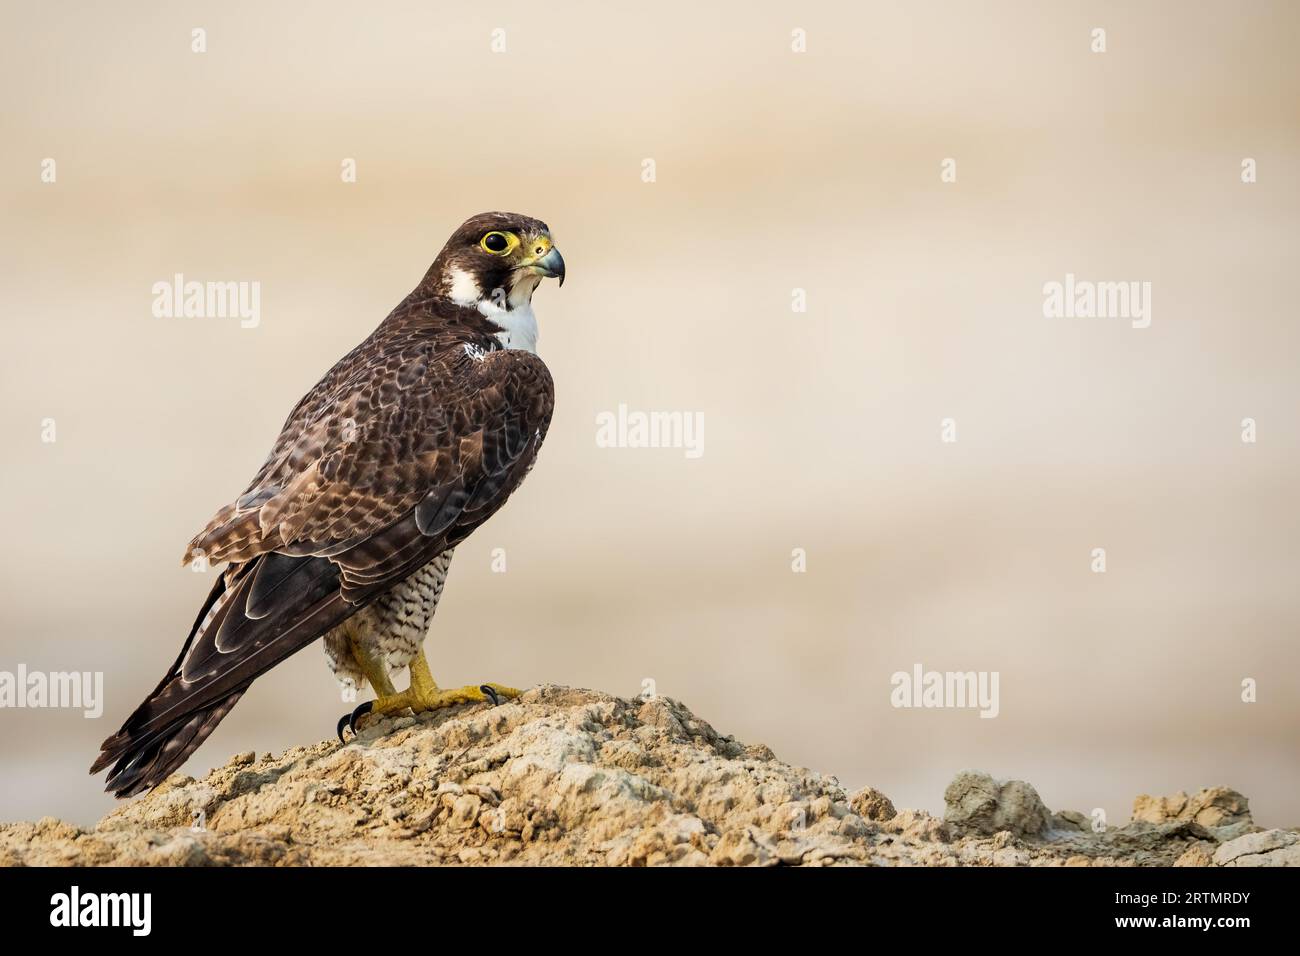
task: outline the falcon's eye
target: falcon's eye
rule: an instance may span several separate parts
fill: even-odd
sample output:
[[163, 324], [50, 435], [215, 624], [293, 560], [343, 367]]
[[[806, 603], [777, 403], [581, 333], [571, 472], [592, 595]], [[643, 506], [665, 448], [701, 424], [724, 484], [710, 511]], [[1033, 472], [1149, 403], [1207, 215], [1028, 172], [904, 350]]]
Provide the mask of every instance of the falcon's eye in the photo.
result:
[[518, 245], [519, 239], [512, 234], [498, 231], [494, 231], [486, 234], [482, 239], [480, 245], [485, 251], [497, 255], [504, 255]]

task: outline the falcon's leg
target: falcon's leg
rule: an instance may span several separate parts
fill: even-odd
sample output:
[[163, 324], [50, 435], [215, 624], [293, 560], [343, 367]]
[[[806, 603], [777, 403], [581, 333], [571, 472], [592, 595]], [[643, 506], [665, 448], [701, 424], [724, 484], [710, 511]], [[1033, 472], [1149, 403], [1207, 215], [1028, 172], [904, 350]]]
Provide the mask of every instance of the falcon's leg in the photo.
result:
[[[354, 629], [347, 633], [345, 649], [334, 648], [335, 656], [349, 653], [355, 665], [381, 698], [394, 696], [396, 692], [389, 675], [385, 654], [371, 642], [363, 641]], [[337, 733], [341, 742], [343, 739], [343, 727], [354, 725], [354, 719], [350, 713], [340, 719], [337, 726]], [[336, 673], [339, 665], [335, 663]]]
[[365, 702], [357, 707], [352, 714], [340, 720], [339, 735], [342, 741], [342, 729], [345, 724], [356, 734], [356, 720], [367, 714], [391, 714], [409, 708], [417, 714], [458, 704], [488, 701], [495, 705], [503, 699], [514, 699], [522, 693], [518, 689], [495, 683], [487, 683], [444, 690], [439, 688], [432, 676], [422, 647], [410, 664], [411, 683], [407, 689], [399, 693], [383, 695], [374, 701]]
[[389, 675], [384, 653], [374, 646], [367, 647], [366, 642], [359, 640], [355, 633], [349, 638], [353, 656], [377, 695], [381, 697], [395, 695], [396, 691]]

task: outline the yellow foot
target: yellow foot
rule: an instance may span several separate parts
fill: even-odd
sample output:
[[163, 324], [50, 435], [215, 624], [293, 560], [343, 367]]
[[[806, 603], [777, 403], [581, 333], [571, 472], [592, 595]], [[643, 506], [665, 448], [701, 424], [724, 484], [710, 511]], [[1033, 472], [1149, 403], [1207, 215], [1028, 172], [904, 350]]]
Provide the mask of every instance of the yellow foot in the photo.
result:
[[445, 690], [438, 688], [429, 671], [422, 652], [410, 664], [411, 682], [407, 689], [399, 693], [384, 695], [360, 705], [351, 713], [340, 719], [337, 730], [340, 741], [344, 741], [343, 730], [346, 726], [356, 735], [358, 719], [367, 714], [380, 715], [396, 713], [408, 709], [418, 714], [464, 703], [490, 702], [494, 706], [505, 700], [517, 698], [522, 693], [519, 689], [496, 683], [486, 683]]
[[481, 685], [467, 685], [459, 688], [447, 690], [437, 689], [427, 698], [408, 704], [415, 713], [433, 710], [457, 704], [490, 701], [494, 706], [505, 700], [517, 698], [522, 693], [518, 689], [495, 683], [486, 683]]

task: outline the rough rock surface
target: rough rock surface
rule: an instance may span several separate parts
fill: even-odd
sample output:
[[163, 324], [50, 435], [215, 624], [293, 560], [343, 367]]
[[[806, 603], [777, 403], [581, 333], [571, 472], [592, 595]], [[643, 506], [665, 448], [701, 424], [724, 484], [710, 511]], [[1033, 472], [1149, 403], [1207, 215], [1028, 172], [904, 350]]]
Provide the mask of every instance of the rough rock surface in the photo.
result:
[[1300, 866], [1300, 838], [1296, 833], [1286, 830], [1274, 829], [1266, 831], [1251, 833], [1226, 842], [1219, 846], [1212, 858], [1214, 864], [1222, 866]]
[[1193, 798], [1182, 792], [1166, 797], [1137, 796], [1134, 803], [1133, 820], [1158, 824], [1178, 820], [1192, 820], [1205, 827], [1214, 828], [1252, 822], [1247, 798], [1235, 791], [1224, 787], [1214, 787], [1201, 790]]
[[[848, 794], [835, 779], [782, 763], [764, 746], [747, 746], [717, 732], [679, 703], [665, 697], [627, 700], [589, 691], [545, 685], [499, 707], [463, 706], [432, 714], [373, 721], [346, 747], [331, 741], [262, 757], [243, 753], [200, 780], [176, 775], [153, 793], [117, 809], [88, 831], [54, 819], [0, 825], [0, 864], [215, 865], [502, 864], [655, 865], [1300, 865], [1300, 838], [1288, 830], [1256, 832], [1242, 797], [1229, 791], [1204, 791], [1191, 801], [1182, 794], [1161, 802], [1157, 821], [1152, 797], [1139, 798], [1142, 820], [1094, 833], [1087, 818], [1070, 810], [1051, 815], [1028, 783], [998, 783], [986, 774], [966, 770], [948, 787], [945, 820], [917, 810], [896, 811], [886, 796], [870, 788]], [[1216, 807], [1224, 816], [1201, 817]]]
[[967, 831], [991, 836], [1002, 831], [1008, 831], [1017, 836], [1038, 836], [1052, 827], [1051, 815], [1032, 786], [1022, 781], [996, 781], [986, 773], [968, 770], [959, 773], [945, 790], [945, 821], [953, 831]]

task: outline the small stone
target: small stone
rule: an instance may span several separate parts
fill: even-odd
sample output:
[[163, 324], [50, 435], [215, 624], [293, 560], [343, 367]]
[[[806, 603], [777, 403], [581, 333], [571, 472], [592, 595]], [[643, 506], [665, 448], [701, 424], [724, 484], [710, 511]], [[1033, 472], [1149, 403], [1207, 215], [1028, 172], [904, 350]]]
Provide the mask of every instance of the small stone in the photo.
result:
[[871, 787], [866, 787], [852, 794], [848, 803], [853, 812], [864, 819], [879, 822], [885, 822], [894, 817], [897, 812], [893, 804], [885, 794]]
[[1051, 815], [1032, 786], [1022, 781], [996, 781], [987, 773], [968, 770], [958, 773], [945, 791], [945, 823], [957, 831], [972, 831], [988, 836], [1006, 829], [1019, 836], [1042, 834], [1051, 827]]
[[1091, 827], [1089, 818], [1078, 811], [1066, 810], [1053, 813], [1051, 822], [1054, 829], [1065, 830], [1089, 831]]

